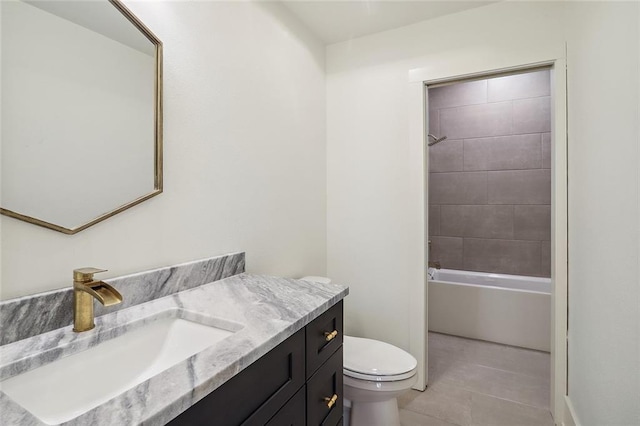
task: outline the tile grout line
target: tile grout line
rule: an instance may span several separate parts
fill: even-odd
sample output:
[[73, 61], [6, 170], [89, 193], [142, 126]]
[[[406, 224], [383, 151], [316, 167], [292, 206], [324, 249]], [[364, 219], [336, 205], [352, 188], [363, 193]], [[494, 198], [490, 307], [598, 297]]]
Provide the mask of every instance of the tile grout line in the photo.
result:
[[[518, 376], [522, 376], [528, 378], [539, 378], [539, 375], [531, 374], [516, 372], [512, 370], [506, 370], [499, 368], [489, 366], [472, 362], [467, 362], [463, 359], [456, 358], [452, 358], [453, 361], [462, 364], [472, 365], [497, 371], [501, 372], [506, 373], [514, 374]], [[449, 384], [451, 383], [446, 382]], [[549, 384], [550, 386], [550, 381]]]
[[540, 377], [532, 374], [525, 374], [523, 373], [510, 370], [507, 370], [500, 368], [479, 364], [476, 362], [471, 362], [469, 361], [465, 362], [465, 360], [459, 360], [457, 361], [461, 361], [462, 364], [466, 364], [480, 367], [502, 372], [513, 374], [519, 376], [529, 377], [534, 378], [538, 378]]
[[540, 133], [540, 169], [544, 169], [544, 145], [543, 141], [544, 137], [543, 134], [545, 133]]
[[455, 387], [471, 393], [497, 399], [532, 408], [545, 411], [550, 411], [549, 407], [542, 407], [521, 402], [512, 400], [507, 398], [504, 398], [489, 394], [481, 392], [476, 391], [463, 386], [459, 386], [455, 384], [448, 382], [443, 382], [450, 386]]
[[493, 367], [489, 365], [482, 364], [468, 360], [466, 360], [463, 358], [458, 358], [452, 355], [451, 359], [453, 362], [457, 362], [461, 364], [465, 364], [470, 365], [477, 366], [494, 370], [502, 372], [510, 373], [514, 374], [518, 376], [522, 376], [539, 379], [541, 375], [532, 373], [524, 373], [508, 369], [510, 370], [501, 368]]
[[502, 100], [490, 101], [489, 100], [485, 101], [469, 103], [439, 107], [434, 107], [433, 110], [450, 110], [469, 107], [475, 107], [483, 105], [491, 105], [510, 102], [531, 100], [536, 99], [547, 98], [551, 98], [551, 95], [544, 94], [544, 95], [510, 98], [507, 98]]
[[531, 171], [552, 170], [548, 168], [522, 168], [520, 169], [490, 169], [468, 170], [456, 170], [450, 171], [428, 172], [431, 174], [459, 173], [469, 173], [492, 172], [502, 172], [525, 171]]
[[516, 132], [512, 131], [508, 133], [491, 134], [482, 136], [472, 136], [474, 137], [459, 136], [448, 138], [450, 140], [462, 140], [467, 139], [471, 140], [484, 139], [501, 138], [505, 138], [515, 136], [523, 136], [550, 133], [550, 130], [543, 130], [539, 131], [534, 131]]
[[[500, 400], [536, 409], [550, 412], [550, 407], [542, 407], [521, 402], [506, 398], [501, 397], [471, 389], [464, 386], [460, 386], [456, 384], [450, 382], [444, 381], [443, 383], [448, 386], [464, 390], [464, 391], [475, 394], [497, 399]], [[437, 392], [436, 390], [432, 392]], [[441, 391], [437, 393], [442, 393]]]
[[447, 424], [447, 425], [458, 426], [466, 426], [459, 423], [452, 422], [438, 417], [420, 412], [410, 408], [402, 407], [404, 408], [400, 408], [400, 411], [404, 410], [407, 411], [417, 414], [421, 416], [440, 421]]
[[[503, 372], [510, 373], [520, 376], [539, 378], [539, 376], [527, 374], [510, 370], [507, 370], [500, 368], [479, 364], [476, 362], [462, 358], [453, 357], [452, 360], [461, 364], [473, 365], [494, 370]], [[507, 345], [496, 344], [504, 347], [511, 348], [521, 349], [528, 350], [523, 348], [514, 347]], [[549, 354], [545, 352], [533, 350], [529, 350], [536, 353]], [[487, 343], [494, 344], [493, 342], [485, 342]], [[468, 340], [473, 340], [472, 338]], [[484, 342], [483, 340], [479, 342]]]

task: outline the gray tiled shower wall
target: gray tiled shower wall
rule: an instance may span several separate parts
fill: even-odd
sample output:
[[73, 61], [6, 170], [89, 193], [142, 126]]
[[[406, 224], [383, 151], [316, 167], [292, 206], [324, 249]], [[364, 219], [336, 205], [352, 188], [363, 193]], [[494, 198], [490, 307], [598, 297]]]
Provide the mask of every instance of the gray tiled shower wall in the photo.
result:
[[429, 235], [432, 242], [430, 260], [440, 262], [443, 268], [474, 271], [550, 277], [551, 159], [550, 74], [547, 70], [460, 83], [428, 89], [429, 132], [439, 137], [446, 135], [448, 139], [429, 148]]

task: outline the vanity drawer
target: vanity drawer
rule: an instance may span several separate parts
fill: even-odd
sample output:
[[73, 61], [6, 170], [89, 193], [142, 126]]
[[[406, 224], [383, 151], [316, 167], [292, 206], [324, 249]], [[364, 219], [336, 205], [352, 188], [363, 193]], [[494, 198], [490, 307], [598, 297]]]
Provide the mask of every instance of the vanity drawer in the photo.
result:
[[265, 426], [305, 426], [306, 416], [305, 406], [306, 396], [306, 388], [302, 387], [289, 401], [285, 406], [281, 408], [278, 412]]
[[168, 425], [177, 426], [215, 425], [220, 426], [255, 425], [265, 425], [278, 411], [305, 383], [304, 347], [305, 339], [304, 330], [300, 330], [247, 368], [177, 417]]
[[[307, 382], [307, 426], [335, 426], [339, 423], [343, 413], [343, 353], [341, 345], [336, 352], [329, 358]], [[334, 404], [329, 404], [332, 399]]]
[[311, 377], [320, 366], [342, 345], [343, 337], [343, 302], [340, 301], [306, 326], [306, 378]]

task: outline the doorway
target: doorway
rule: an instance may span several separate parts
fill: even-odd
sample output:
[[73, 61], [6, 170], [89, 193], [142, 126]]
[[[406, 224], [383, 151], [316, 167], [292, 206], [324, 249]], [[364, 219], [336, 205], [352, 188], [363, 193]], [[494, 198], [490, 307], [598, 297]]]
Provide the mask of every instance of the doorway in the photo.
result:
[[[425, 247], [430, 237], [434, 242], [431, 274], [437, 272], [436, 266], [469, 269], [474, 273], [484, 272], [511, 275], [529, 275], [548, 280], [547, 311], [545, 318], [552, 331], [543, 344], [522, 342], [517, 339], [532, 333], [497, 331], [498, 336], [509, 334], [517, 340], [497, 341], [509, 345], [533, 347], [551, 352], [550, 409], [555, 418], [561, 418], [566, 390], [567, 216], [566, 179], [566, 77], [564, 60], [561, 58], [522, 66], [506, 67], [451, 76], [444, 71], [440, 77], [433, 69], [412, 71], [412, 107], [422, 110], [421, 124], [416, 116], [412, 120], [413, 137], [418, 140], [416, 129], [421, 128], [421, 141], [424, 145], [424, 188], [430, 188], [430, 178], [438, 184], [425, 202]], [[496, 340], [482, 333], [476, 336], [463, 333], [463, 317], [479, 318], [468, 306], [479, 307], [477, 296], [453, 296], [451, 300], [466, 299], [467, 308], [456, 307], [469, 315], [458, 315], [443, 322], [430, 309], [427, 288], [412, 293], [424, 303], [412, 303], [412, 350], [424, 364], [422, 378], [416, 386], [421, 390], [428, 385], [428, 317], [432, 320], [437, 331], [485, 340]], [[513, 85], [515, 80], [536, 80], [540, 82], [546, 79], [547, 85], [543, 92], [533, 93]], [[531, 190], [531, 185], [541, 187], [546, 183], [546, 192], [524, 201], [516, 198]], [[482, 298], [484, 312], [496, 310], [485, 296], [486, 289], [476, 290]], [[544, 125], [530, 118], [532, 112], [547, 112], [549, 117]], [[476, 323], [481, 332], [499, 330], [500, 321], [483, 326]], [[429, 142], [440, 151], [429, 165]], [[455, 310], [441, 299], [433, 310]], [[488, 182], [493, 190], [484, 193], [485, 199], [476, 199]], [[528, 189], [512, 185], [514, 181], [529, 184]], [[413, 322], [421, 318], [425, 319], [423, 328]], [[443, 100], [441, 93], [454, 94], [449, 100]], [[486, 219], [486, 212], [496, 213], [497, 217]], [[479, 118], [469, 113], [484, 109]], [[436, 94], [430, 105], [429, 90]], [[425, 332], [421, 337], [416, 331], [419, 327]], [[457, 102], [471, 102], [466, 105], [453, 105]], [[488, 93], [489, 80], [494, 91]], [[494, 190], [506, 187], [506, 193]], [[469, 134], [475, 127], [479, 134]], [[469, 93], [459, 89], [465, 85]], [[533, 156], [521, 155], [527, 151]], [[446, 217], [443, 224], [443, 209]]]

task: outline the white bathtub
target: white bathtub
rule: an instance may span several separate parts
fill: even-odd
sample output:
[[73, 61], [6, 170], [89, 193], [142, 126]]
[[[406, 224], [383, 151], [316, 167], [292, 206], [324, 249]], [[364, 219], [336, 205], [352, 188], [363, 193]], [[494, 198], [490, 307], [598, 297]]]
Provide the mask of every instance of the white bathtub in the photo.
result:
[[428, 320], [429, 330], [438, 332], [550, 352], [551, 312], [551, 280], [547, 278], [528, 277], [502, 274], [494, 274], [429, 268]]

